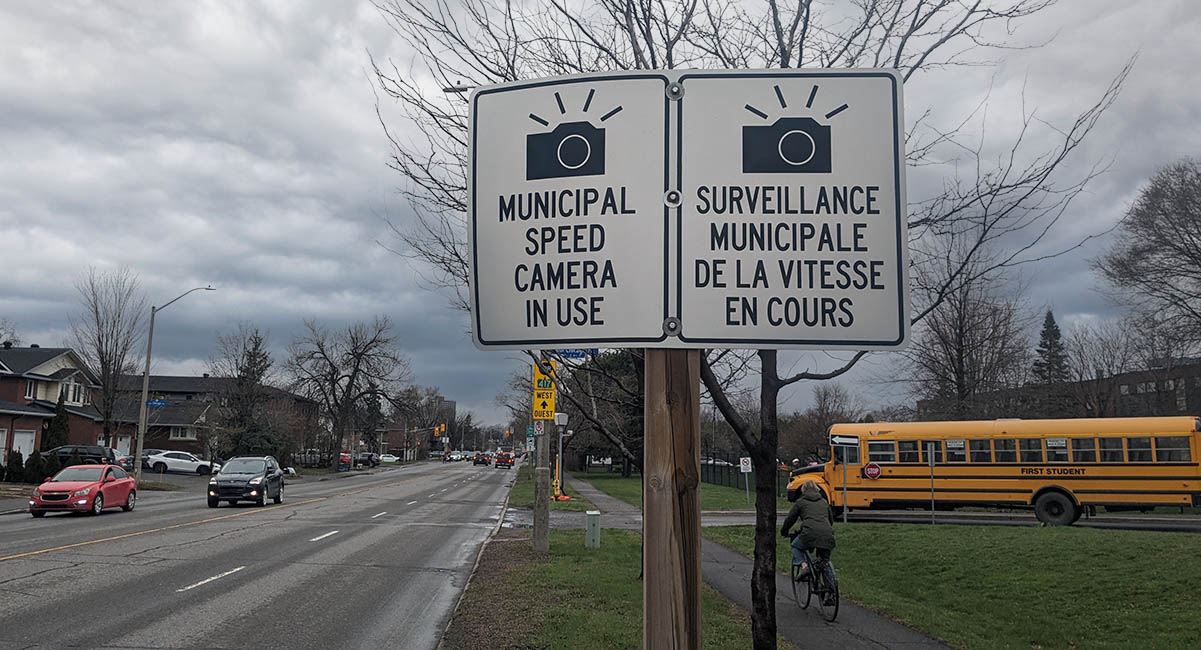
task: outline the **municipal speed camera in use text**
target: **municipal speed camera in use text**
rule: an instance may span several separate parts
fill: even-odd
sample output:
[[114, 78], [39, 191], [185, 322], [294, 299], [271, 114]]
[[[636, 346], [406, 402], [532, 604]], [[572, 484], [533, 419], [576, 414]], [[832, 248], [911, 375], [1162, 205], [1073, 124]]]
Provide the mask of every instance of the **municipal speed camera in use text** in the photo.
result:
[[469, 144], [470, 276], [474, 342], [482, 348], [635, 347], [741, 347], [885, 349], [903, 346], [908, 336], [908, 283], [901, 77], [891, 70], [667, 71], [582, 75], [483, 87], [472, 95]]
[[666, 316], [665, 276], [666, 210], [664, 204], [667, 125], [666, 77], [658, 74], [620, 74], [564, 78], [491, 86], [474, 92], [471, 102], [470, 192], [474, 337], [480, 347], [556, 347], [596, 340], [642, 346], [663, 340], [662, 322]]

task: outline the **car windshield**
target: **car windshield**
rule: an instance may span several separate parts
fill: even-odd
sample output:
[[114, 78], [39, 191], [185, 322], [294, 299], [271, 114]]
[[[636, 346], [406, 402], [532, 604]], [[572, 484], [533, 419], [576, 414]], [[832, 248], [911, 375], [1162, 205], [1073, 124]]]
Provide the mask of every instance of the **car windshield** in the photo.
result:
[[55, 482], [70, 481], [100, 481], [104, 468], [71, 467], [62, 470], [50, 480]]
[[220, 474], [239, 474], [260, 473], [265, 470], [265, 461], [261, 459], [232, 459], [220, 469]]

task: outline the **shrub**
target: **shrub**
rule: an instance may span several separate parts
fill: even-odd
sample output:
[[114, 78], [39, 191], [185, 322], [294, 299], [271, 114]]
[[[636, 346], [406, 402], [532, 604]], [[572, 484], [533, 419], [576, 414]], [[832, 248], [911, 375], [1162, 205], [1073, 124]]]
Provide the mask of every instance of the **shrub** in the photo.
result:
[[25, 462], [24, 469], [24, 478], [26, 483], [39, 484], [45, 479], [44, 467], [44, 463], [40, 454], [35, 450]]
[[62, 470], [62, 465], [57, 454], [52, 454], [43, 462], [43, 472], [47, 478], [52, 477]]
[[23, 482], [24, 478], [23, 461], [21, 453], [15, 449], [9, 452], [7, 459], [5, 480], [9, 482]]
[[78, 450], [74, 450], [66, 462], [64, 466], [71, 466], [76, 465], [83, 464], [83, 459], [78, 455]]

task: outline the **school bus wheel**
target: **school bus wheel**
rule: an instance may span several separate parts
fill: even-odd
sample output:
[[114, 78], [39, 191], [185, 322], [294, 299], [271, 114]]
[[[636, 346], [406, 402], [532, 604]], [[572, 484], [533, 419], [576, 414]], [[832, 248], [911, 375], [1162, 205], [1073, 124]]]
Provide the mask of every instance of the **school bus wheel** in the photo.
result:
[[1079, 517], [1078, 508], [1068, 496], [1059, 490], [1047, 490], [1038, 496], [1035, 501], [1035, 513], [1038, 519], [1045, 524], [1059, 526], [1072, 524]]

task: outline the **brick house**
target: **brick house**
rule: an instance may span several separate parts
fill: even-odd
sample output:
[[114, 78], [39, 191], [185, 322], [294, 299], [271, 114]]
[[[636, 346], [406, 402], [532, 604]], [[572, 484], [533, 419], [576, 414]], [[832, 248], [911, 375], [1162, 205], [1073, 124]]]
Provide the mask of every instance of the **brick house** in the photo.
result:
[[[42, 451], [42, 437], [54, 415], [58, 398], [62, 394], [69, 417], [69, 442], [73, 444], [98, 444], [103, 428], [100, 414], [91, 402], [91, 391], [99, 387], [98, 380], [71, 348], [43, 348], [37, 345], [18, 347], [6, 342], [0, 345], [0, 452], [5, 459], [9, 450], [18, 449], [26, 459], [33, 450]], [[130, 443], [128, 437], [114, 442]]]
[[[201, 376], [178, 376], [150, 375], [149, 380], [148, 400], [166, 404], [148, 408], [144, 448], [184, 451], [209, 459], [220, 450], [219, 435], [226, 408], [225, 398], [234, 387], [235, 379], [210, 376], [206, 373]], [[317, 405], [313, 400], [270, 386], [264, 388], [269, 395], [268, 406], [279, 421], [287, 423], [287, 430], [294, 438], [292, 444], [295, 449], [304, 449], [305, 437], [312, 435], [317, 422]], [[115, 416], [122, 432], [128, 431], [136, 435], [141, 399], [142, 375], [128, 375], [121, 378], [121, 393], [130, 397]]]

